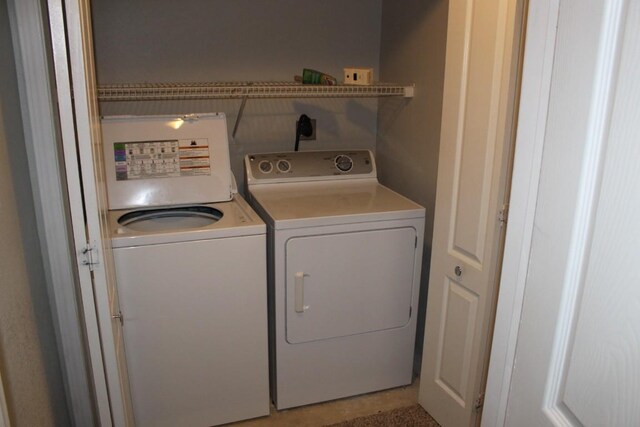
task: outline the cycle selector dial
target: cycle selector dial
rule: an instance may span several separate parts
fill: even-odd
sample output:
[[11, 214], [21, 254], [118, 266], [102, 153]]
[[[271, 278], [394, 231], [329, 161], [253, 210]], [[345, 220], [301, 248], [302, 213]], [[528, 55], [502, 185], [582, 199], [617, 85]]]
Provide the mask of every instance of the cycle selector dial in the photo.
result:
[[267, 174], [265, 173], [270, 173], [273, 169], [273, 164], [268, 160], [262, 160], [259, 164], [258, 166], [261, 172]]
[[289, 172], [291, 168], [291, 165], [289, 161], [287, 160], [279, 160], [276, 166], [279, 171], [283, 173]]
[[349, 156], [345, 155], [337, 155], [334, 161], [337, 169], [342, 172], [349, 172], [353, 167], [353, 161]]

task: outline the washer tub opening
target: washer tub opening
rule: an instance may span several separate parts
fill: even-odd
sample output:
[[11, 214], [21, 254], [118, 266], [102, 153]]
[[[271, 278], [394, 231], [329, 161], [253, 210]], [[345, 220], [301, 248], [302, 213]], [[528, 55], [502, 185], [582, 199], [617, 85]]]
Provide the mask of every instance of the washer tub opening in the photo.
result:
[[121, 216], [118, 220], [119, 225], [133, 230], [146, 232], [168, 230], [205, 227], [218, 221], [224, 216], [222, 212], [214, 208], [206, 206], [185, 206], [183, 207], [175, 207], [155, 209], [148, 209], [130, 212]]

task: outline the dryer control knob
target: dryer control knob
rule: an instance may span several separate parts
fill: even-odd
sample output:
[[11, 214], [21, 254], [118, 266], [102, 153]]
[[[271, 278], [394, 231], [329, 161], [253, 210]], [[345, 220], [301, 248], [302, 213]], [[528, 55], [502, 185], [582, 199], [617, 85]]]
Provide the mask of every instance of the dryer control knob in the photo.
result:
[[259, 163], [259, 168], [262, 173], [269, 173], [273, 170], [273, 166], [271, 162], [267, 160], [264, 160]]
[[347, 172], [351, 170], [353, 167], [353, 161], [349, 156], [345, 155], [338, 155], [335, 159], [335, 165], [337, 169], [343, 172]]
[[289, 161], [285, 160], [279, 160], [277, 163], [277, 167], [279, 171], [285, 173], [290, 171], [291, 167]]

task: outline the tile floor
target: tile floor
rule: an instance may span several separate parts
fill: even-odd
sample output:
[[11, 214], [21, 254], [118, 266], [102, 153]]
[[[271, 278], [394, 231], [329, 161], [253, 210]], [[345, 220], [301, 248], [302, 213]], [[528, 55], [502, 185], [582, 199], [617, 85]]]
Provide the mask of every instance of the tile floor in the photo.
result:
[[412, 384], [407, 386], [323, 403], [285, 410], [277, 411], [272, 407], [270, 416], [231, 424], [227, 425], [231, 427], [318, 427], [336, 423], [393, 409], [412, 405], [418, 402], [419, 379], [417, 377]]

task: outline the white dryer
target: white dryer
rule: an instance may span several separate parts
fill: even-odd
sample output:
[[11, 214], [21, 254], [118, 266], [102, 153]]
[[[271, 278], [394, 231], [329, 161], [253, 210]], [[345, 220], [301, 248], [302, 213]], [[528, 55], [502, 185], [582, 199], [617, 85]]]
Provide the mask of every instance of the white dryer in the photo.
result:
[[109, 216], [119, 301], [122, 313], [124, 343], [136, 426], [210, 426], [269, 414], [267, 337], [265, 225], [245, 201], [234, 192], [229, 161], [226, 122], [223, 114], [179, 116], [106, 117], [101, 120], [110, 210]]
[[412, 375], [425, 211], [422, 207], [378, 183], [373, 155], [364, 149], [337, 151], [295, 152], [254, 154], [244, 157], [248, 200], [267, 223], [268, 249], [271, 382], [272, 397], [278, 409], [282, 409], [410, 384]]

